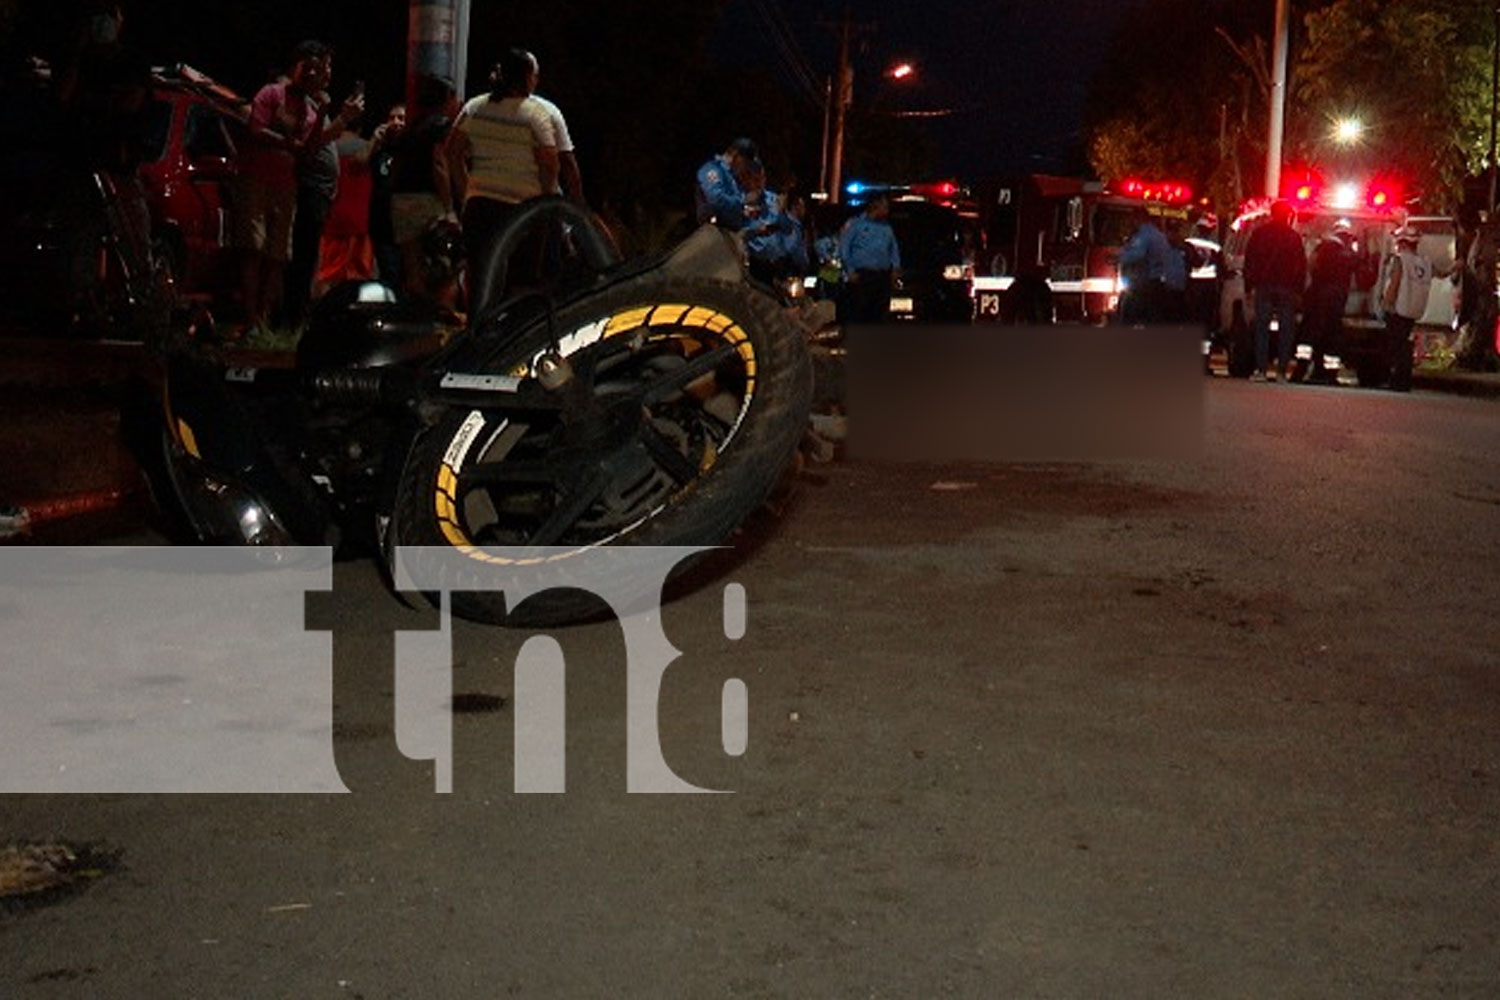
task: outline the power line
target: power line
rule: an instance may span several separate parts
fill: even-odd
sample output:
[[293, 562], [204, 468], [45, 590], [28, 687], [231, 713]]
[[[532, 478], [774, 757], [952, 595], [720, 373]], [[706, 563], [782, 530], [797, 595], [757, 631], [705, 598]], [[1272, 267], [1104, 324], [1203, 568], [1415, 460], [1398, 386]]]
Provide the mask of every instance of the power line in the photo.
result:
[[785, 67], [790, 71], [802, 94], [813, 107], [821, 107], [823, 103], [823, 88], [802, 51], [783, 13], [775, 0], [750, 0], [752, 7], [765, 25]]

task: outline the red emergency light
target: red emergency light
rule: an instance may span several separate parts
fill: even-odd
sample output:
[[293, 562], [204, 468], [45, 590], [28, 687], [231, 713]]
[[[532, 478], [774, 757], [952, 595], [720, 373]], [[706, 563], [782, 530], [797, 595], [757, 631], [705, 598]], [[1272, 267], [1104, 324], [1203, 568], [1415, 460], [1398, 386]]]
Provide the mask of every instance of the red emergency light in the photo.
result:
[[1327, 208], [1337, 211], [1352, 211], [1365, 209], [1376, 212], [1392, 211], [1403, 203], [1403, 190], [1399, 181], [1389, 176], [1378, 176], [1368, 182], [1343, 180], [1336, 183], [1326, 183], [1318, 172], [1310, 168], [1302, 168], [1288, 173], [1282, 187], [1282, 197], [1300, 211]]
[[1119, 193], [1144, 200], [1176, 204], [1185, 204], [1192, 199], [1192, 191], [1188, 185], [1171, 181], [1148, 181], [1137, 178], [1128, 178], [1119, 182], [1116, 189]]
[[1299, 210], [1311, 208], [1322, 201], [1324, 184], [1321, 175], [1309, 168], [1288, 170], [1282, 185], [1281, 196]]
[[1376, 211], [1392, 211], [1404, 203], [1404, 189], [1397, 179], [1389, 176], [1376, 176], [1365, 190], [1365, 198], [1367, 206]]
[[958, 184], [952, 181], [941, 181], [915, 184], [910, 186], [910, 192], [915, 195], [932, 200], [940, 201], [953, 199], [960, 194], [960, 188]]

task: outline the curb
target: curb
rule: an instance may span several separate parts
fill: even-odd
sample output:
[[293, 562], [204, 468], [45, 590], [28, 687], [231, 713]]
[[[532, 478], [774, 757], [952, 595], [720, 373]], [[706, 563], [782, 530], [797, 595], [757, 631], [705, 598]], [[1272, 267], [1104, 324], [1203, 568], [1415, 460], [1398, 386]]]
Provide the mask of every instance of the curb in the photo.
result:
[[1414, 372], [1412, 378], [1412, 389], [1430, 391], [1476, 398], [1500, 399], [1500, 375], [1494, 375], [1478, 373], [1428, 373]]

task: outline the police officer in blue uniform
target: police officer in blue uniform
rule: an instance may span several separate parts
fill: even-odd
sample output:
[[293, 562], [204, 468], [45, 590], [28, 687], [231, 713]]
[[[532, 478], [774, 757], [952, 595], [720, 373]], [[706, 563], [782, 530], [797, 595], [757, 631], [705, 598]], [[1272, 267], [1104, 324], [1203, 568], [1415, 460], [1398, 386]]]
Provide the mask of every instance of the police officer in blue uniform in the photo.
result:
[[752, 139], [736, 138], [725, 151], [710, 159], [699, 168], [696, 175], [695, 204], [697, 221], [700, 225], [709, 222], [734, 230], [740, 230], [745, 224], [745, 189], [741, 179], [749, 167], [758, 157], [758, 149]]
[[845, 294], [843, 322], [876, 323], [889, 319], [890, 297], [894, 281], [901, 269], [899, 246], [889, 221], [890, 203], [888, 194], [878, 193], [868, 202], [864, 212], [848, 220], [841, 231], [839, 242], [839, 256], [842, 263]]
[[772, 284], [792, 271], [792, 264], [787, 259], [789, 252], [788, 239], [794, 220], [783, 211], [779, 195], [766, 187], [764, 166], [756, 160], [744, 172], [745, 196], [745, 220], [742, 232], [750, 273], [759, 280]]

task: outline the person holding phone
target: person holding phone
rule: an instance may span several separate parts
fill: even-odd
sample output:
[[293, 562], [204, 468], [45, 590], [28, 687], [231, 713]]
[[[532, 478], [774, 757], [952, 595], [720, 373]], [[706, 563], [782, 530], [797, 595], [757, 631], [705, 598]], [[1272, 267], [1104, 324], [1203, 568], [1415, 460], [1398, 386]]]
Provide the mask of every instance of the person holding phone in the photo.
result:
[[305, 152], [323, 145], [359, 115], [364, 100], [353, 95], [331, 121], [325, 121], [317, 96], [327, 86], [333, 53], [319, 41], [304, 41], [294, 49], [287, 74], [260, 89], [252, 102], [248, 125], [249, 139], [240, 156], [234, 194], [235, 242], [242, 254], [241, 281], [245, 323], [231, 338], [266, 327], [285, 287], [286, 268], [292, 254], [293, 226], [298, 204], [299, 162]]

